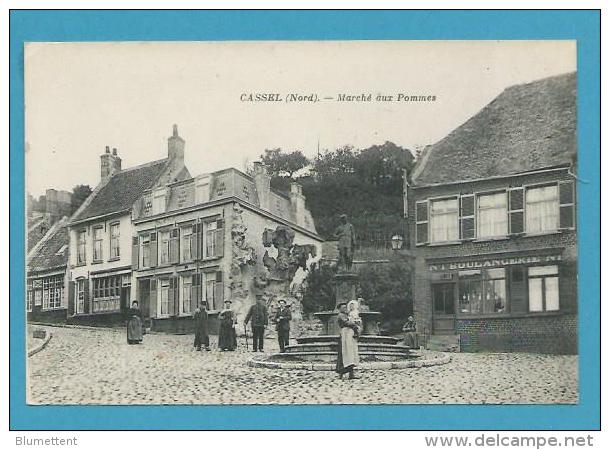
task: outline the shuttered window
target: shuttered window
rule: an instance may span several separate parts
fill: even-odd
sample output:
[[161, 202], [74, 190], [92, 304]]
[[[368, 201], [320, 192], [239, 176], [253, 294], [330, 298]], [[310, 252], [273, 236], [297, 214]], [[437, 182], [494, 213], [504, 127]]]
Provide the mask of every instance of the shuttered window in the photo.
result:
[[220, 270], [216, 272], [210, 272], [206, 273], [206, 300], [208, 304], [208, 309], [221, 309], [223, 305], [224, 297], [224, 289], [223, 274]]
[[460, 196], [460, 238], [464, 240], [475, 238], [475, 218], [474, 205], [475, 199], [474, 195], [469, 194]]
[[520, 234], [524, 232], [524, 189], [520, 187], [509, 189], [509, 230], [510, 234]]
[[416, 244], [424, 244], [428, 242], [428, 201], [421, 201], [416, 203]]
[[559, 183], [559, 220], [561, 229], [571, 229], [575, 228], [575, 193], [574, 191], [575, 187], [573, 181], [563, 181]]

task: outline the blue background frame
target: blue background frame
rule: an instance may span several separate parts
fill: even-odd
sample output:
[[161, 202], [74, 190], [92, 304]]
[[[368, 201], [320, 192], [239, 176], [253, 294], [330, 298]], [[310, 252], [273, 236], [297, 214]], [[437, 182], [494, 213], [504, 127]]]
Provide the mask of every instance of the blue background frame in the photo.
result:
[[[14, 430], [196, 429], [424, 429], [479, 430], [490, 429], [571, 430], [600, 429], [600, 15], [599, 11], [296, 11], [51, 11], [12, 11], [10, 15], [10, 242], [10, 402], [10, 428]], [[579, 175], [584, 182], [579, 184], [578, 222], [579, 226], [579, 359], [580, 403], [576, 405], [471, 406], [467, 405], [283, 406], [29, 406], [25, 404], [24, 256], [24, 113], [23, 44], [28, 41], [241, 40], [321, 40], [332, 40], [519, 39], [575, 39], [578, 47], [578, 123]]]

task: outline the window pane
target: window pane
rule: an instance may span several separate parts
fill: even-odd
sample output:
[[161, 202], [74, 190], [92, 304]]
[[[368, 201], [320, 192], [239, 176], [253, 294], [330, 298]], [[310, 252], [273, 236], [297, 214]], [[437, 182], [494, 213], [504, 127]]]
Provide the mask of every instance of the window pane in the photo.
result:
[[558, 192], [557, 185], [536, 188], [531, 188], [526, 191], [526, 232], [537, 232], [552, 231], [558, 229], [558, 217], [559, 211]]
[[558, 278], [556, 277], [550, 277], [544, 279], [545, 283], [545, 305], [547, 311], [559, 311]]
[[459, 312], [462, 313], [475, 313], [474, 314], [483, 312], [482, 304], [483, 300], [482, 283], [480, 279], [476, 279], [472, 280], [460, 280], [459, 299]]
[[458, 203], [457, 199], [448, 199], [448, 200], [431, 201], [430, 227], [431, 231], [431, 241], [435, 242], [454, 241], [459, 239], [458, 218]]
[[529, 310], [533, 312], [543, 311], [542, 294], [542, 279], [538, 278], [530, 278], [529, 281]]
[[477, 227], [477, 237], [505, 236], [508, 232], [507, 205], [506, 193], [499, 193], [497, 194], [478, 196]]

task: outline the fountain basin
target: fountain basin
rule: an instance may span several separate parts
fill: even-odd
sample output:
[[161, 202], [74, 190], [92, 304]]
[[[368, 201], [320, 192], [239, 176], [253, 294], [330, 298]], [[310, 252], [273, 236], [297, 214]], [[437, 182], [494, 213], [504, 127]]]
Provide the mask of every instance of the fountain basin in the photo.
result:
[[[394, 359], [386, 359], [378, 354], [372, 355], [361, 355], [361, 361], [358, 366], [358, 370], [377, 370], [400, 369], [419, 368], [445, 364], [450, 362], [451, 358], [451, 354], [431, 351], [424, 350], [411, 352], [408, 358]], [[248, 366], [256, 368], [281, 369], [322, 371], [335, 371], [335, 365], [333, 355], [336, 360], [336, 353], [330, 356], [329, 360], [324, 360], [325, 355], [317, 354], [318, 359], [314, 360], [304, 360], [293, 354], [283, 353], [277, 353], [267, 356], [265, 355], [257, 356], [248, 361]]]

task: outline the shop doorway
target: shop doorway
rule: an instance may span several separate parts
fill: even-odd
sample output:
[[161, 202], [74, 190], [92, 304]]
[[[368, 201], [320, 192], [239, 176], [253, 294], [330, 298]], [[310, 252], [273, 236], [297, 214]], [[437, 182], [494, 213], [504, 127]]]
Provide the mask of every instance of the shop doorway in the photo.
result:
[[432, 285], [433, 308], [433, 330], [434, 334], [455, 334], [455, 318], [456, 296], [456, 283], [453, 282], [449, 283], [440, 283]]

